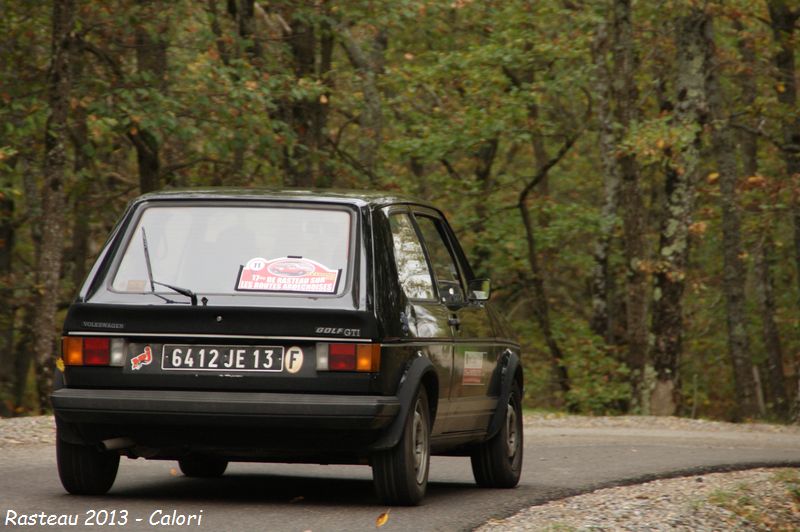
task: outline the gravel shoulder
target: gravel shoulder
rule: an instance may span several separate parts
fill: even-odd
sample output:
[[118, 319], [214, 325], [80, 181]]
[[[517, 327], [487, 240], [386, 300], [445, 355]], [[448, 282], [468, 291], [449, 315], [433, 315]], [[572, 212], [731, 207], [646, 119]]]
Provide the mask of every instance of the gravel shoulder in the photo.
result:
[[[490, 521], [475, 530], [481, 532], [534, 531], [705, 531], [734, 530], [793, 531], [800, 530], [800, 468], [759, 469], [709, 474], [650, 481], [640, 484], [601, 489], [586, 494], [570, 497], [531, 507], [505, 519]], [[723, 438], [737, 434], [748, 434], [756, 440], [769, 440], [779, 445], [783, 442], [800, 440], [800, 427], [759, 423], [736, 424], [704, 420], [644, 416], [592, 417], [555, 414], [526, 414], [525, 429], [536, 429], [537, 433], [577, 433], [590, 428], [595, 439], [599, 428], [608, 433], [624, 433], [655, 437], [666, 431], [688, 438]]]
[[[477, 529], [481, 532], [525, 530], [568, 531], [624, 530], [645, 531], [675, 530], [698, 531], [731, 530], [800, 530], [800, 468], [758, 469], [657, 480], [640, 484], [602, 489], [528, 508], [506, 519], [489, 521]], [[642, 416], [594, 417], [553, 414], [526, 413], [524, 420], [526, 431], [538, 436], [567, 432], [572, 434], [595, 433], [601, 428], [603, 434], [627, 433], [656, 438], [665, 431], [688, 438], [709, 436], [721, 438], [735, 434], [747, 433], [755, 439], [768, 439], [779, 444], [800, 439], [800, 427], [756, 423], [738, 424], [701, 420]], [[55, 425], [51, 416], [0, 419], [0, 448], [37, 444], [52, 444], [55, 439]]]
[[653, 481], [639, 485], [602, 489], [587, 494], [555, 501], [526, 509], [507, 519], [491, 521], [475, 530], [481, 532], [534, 531], [687, 531], [708, 532], [725, 530], [792, 531], [800, 530], [800, 469], [759, 469]]

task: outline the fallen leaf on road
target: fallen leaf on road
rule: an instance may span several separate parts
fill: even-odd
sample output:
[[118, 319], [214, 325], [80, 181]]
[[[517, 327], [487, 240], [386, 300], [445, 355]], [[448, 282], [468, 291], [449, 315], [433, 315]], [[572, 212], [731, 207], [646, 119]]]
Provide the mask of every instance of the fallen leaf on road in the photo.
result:
[[376, 527], [379, 528], [383, 526], [388, 522], [389, 516], [389, 510], [385, 511], [387, 512], [384, 512], [377, 517], [376, 522]]

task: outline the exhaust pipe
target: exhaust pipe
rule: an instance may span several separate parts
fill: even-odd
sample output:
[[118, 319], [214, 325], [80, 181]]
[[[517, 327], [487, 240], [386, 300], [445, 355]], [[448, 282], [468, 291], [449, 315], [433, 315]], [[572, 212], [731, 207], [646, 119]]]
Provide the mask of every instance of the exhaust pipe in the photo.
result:
[[100, 443], [104, 451], [112, 451], [124, 449], [133, 447], [135, 443], [132, 439], [125, 437], [120, 437], [104, 440]]

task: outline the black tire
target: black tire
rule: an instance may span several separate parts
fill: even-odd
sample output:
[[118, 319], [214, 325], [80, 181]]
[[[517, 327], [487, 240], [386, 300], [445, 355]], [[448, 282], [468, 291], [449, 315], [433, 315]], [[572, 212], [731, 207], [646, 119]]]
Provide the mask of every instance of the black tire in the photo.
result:
[[520, 386], [516, 382], [512, 387], [506, 410], [506, 418], [498, 433], [489, 440], [480, 445], [471, 455], [472, 468], [474, 477], [478, 485], [485, 488], [514, 488], [518, 484], [521, 474], [523, 459], [523, 438], [521, 392]]
[[426, 492], [430, 459], [430, 435], [431, 425], [427, 394], [424, 387], [420, 387], [412, 408], [407, 417], [402, 435], [397, 445], [391, 449], [373, 454], [372, 460], [373, 479], [377, 495], [383, 503], [390, 505], [412, 506], [420, 503]]
[[184, 475], [188, 477], [201, 478], [214, 478], [222, 476], [227, 468], [228, 462], [222, 459], [210, 457], [193, 457], [179, 460], [179, 466]]
[[115, 481], [121, 456], [115, 452], [104, 452], [93, 446], [79, 445], [66, 442], [56, 437], [57, 464], [59, 477], [63, 486], [68, 493], [79, 495], [102, 495], [109, 491]]

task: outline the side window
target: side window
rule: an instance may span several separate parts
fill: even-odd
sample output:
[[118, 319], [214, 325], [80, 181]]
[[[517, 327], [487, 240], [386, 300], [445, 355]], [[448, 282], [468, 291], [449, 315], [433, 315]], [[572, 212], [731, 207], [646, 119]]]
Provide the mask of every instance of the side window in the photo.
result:
[[415, 216], [423, 238], [434, 272], [435, 277], [441, 298], [447, 304], [460, 304], [465, 301], [463, 287], [456, 263], [441, 229], [439, 222], [433, 218], [422, 215]]
[[389, 220], [393, 238], [394, 255], [400, 283], [407, 297], [414, 299], [434, 299], [434, 295], [432, 277], [422, 247], [408, 214], [394, 214], [389, 216]]

